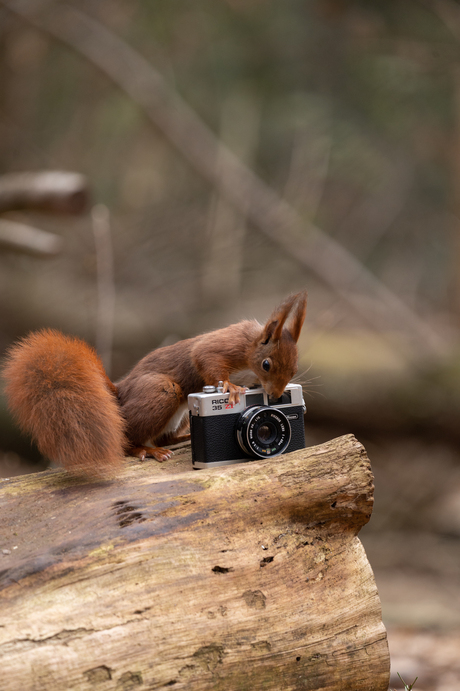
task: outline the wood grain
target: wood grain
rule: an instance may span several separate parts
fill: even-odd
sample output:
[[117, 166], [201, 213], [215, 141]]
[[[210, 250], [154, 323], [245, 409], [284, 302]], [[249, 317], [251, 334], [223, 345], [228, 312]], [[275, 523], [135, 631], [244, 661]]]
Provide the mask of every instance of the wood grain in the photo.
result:
[[54, 470], [4, 481], [0, 485], [2, 569], [0, 583], [0, 657], [2, 661], [1, 691], [77, 689], [83, 691], [96, 689], [303, 689], [388, 691], [389, 654], [378, 594], [370, 566], [357, 534], [370, 517], [373, 500], [373, 478], [364, 447], [351, 435], [274, 459], [200, 471], [191, 469], [189, 446], [181, 447], [167, 464], [129, 460], [121, 476], [93, 484]]

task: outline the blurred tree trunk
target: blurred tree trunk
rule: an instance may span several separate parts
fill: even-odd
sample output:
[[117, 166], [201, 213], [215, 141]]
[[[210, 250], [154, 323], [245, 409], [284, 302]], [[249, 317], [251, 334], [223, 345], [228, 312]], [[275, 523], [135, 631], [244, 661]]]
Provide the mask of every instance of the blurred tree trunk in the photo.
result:
[[[221, 186], [216, 188], [211, 197], [205, 241], [202, 246], [204, 261], [202, 275], [202, 293], [205, 304], [212, 305], [234, 302], [238, 297], [240, 292], [244, 247], [247, 220], [244, 208], [237, 209], [222, 193], [221, 187], [225, 188], [227, 183], [224, 179], [230, 172], [217, 158], [216, 164], [218, 171], [217, 175], [221, 178]], [[257, 106], [250, 94], [243, 91], [231, 94], [224, 102], [222, 108], [220, 140], [245, 164], [252, 168], [258, 143], [259, 115]]]
[[457, 319], [457, 325], [460, 321], [460, 65], [457, 65], [453, 71], [454, 101], [454, 127], [453, 144], [451, 152], [452, 188], [451, 187], [452, 201], [452, 208], [455, 225], [455, 247], [452, 255], [454, 266], [452, 267], [453, 283], [453, 309]]

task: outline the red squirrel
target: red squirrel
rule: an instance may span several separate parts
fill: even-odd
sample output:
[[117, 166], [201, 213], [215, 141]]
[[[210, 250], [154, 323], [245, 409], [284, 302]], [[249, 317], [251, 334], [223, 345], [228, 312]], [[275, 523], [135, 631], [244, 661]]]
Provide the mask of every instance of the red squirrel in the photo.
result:
[[173, 452], [161, 447], [189, 439], [190, 435], [184, 434], [188, 420], [187, 396], [202, 389], [204, 385], [216, 385], [222, 380], [224, 392], [230, 392], [230, 402], [237, 402], [246, 385], [261, 384], [269, 395], [279, 397], [296, 373], [298, 357], [297, 343], [306, 313], [306, 292], [289, 297], [274, 310], [264, 326], [255, 321], [247, 320], [154, 350], [139, 361], [130, 372], [115, 384], [110, 381], [96, 352], [84, 341], [47, 329], [30, 334], [10, 349], [3, 369], [9, 406], [21, 428], [33, 437], [41, 453], [76, 474], [102, 476], [118, 468], [126, 454], [143, 458], [150, 456], [161, 462], [169, 458]]

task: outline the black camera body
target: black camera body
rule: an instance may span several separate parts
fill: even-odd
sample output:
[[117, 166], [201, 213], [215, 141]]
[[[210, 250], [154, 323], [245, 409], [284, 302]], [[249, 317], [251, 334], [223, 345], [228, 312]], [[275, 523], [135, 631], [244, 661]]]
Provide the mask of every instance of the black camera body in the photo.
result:
[[279, 455], [300, 449], [305, 447], [304, 415], [305, 407], [301, 385], [289, 383], [280, 398], [276, 399], [269, 397], [262, 387], [252, 388], [241, 394], [239, 403], [229, 403], [229, 393], [223, 393], [222, 387], [205, 386], [202, 392], [188, 395], [193, 468], [203, 468], [245, 462]]

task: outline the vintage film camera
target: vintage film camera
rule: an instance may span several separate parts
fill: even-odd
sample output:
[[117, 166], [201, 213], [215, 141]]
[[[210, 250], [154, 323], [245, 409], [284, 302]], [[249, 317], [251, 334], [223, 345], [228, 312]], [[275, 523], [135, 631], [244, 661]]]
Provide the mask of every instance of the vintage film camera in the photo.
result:
[[205, 386], [202, 392], [188, 395], [193, 468], [203, 468], [231, 464], [276, 456], [305, 447], [304, 417], [305, 409], [301, 385], [290, 383], [286, 388], [281, 397], [277, 399], [270, 398], [262, 387], [252, 388], [240, 395], [240, 402], [236, 404], [229, 404], [229, 393], [222, 393], [222, 387]]

